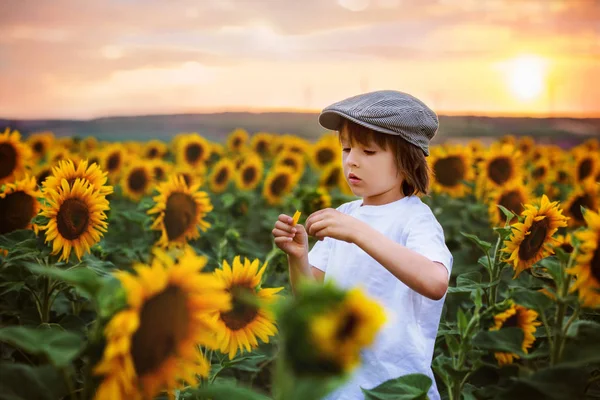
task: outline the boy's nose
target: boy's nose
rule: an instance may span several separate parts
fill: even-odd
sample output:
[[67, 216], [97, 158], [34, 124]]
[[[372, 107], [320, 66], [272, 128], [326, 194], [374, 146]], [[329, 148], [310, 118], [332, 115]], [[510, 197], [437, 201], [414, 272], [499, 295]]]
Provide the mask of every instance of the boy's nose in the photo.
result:
[[352, 166], [358, 166], [357, 158], [356, 154], [356, 150], [350, 150], [350, 151], [346, 159], [346, 161], [347, 165]]

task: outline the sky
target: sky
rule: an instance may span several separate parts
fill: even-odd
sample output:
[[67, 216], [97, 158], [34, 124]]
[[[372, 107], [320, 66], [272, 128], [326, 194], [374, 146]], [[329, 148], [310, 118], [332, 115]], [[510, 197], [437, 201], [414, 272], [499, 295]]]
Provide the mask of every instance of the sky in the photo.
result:
[[159, 0], [0, 0], [0, 118], [94, 118], [103, 116], [228, 111], [319, 110], [333, 102], [367, 91], [390, 89], [403, 91], [418, 97], [440, 114], [567, 116], [600, 115], [600, 0]]

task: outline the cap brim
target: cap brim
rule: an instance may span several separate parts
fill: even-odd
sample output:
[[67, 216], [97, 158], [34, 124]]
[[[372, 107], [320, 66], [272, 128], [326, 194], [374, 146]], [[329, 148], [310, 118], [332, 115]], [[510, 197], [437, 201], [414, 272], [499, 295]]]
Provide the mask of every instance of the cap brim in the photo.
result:
[[342, 120], [342, 116], [336, 112], [332, 111], [325, 111], [320, 114], [318, 120], [319, 124], [326, 129], [333, 130], [339, 130]]

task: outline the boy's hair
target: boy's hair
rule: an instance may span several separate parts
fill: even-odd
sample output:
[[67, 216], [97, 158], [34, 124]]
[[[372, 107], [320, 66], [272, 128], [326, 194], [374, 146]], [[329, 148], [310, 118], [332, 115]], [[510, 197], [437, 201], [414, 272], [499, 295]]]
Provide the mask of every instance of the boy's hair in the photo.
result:
[[362, 126], [349, 120], [345, 119], [338, 133], [341, 141], [341, 133], [344, 127], [347, 127], [350, 143], [356, 141], [366, 147], [374, 141], [381, 148], [385, 150], [390, 149], [394, 155], [398, 172], [403, 178], [401, 189], [405, 196], [409, 196], [415, 194], [427, 194], [429, 190], [430, 171], [428, 163], [422, 150], [418, 147], [408, 142], [401, 137], [397, 135], [384, 134]]

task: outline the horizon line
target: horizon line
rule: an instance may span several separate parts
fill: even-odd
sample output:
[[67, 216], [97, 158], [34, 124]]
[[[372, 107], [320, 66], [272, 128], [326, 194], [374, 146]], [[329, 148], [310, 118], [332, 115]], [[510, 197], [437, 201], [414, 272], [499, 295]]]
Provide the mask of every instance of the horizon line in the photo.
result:
[[[304, 108], [268, 107], [228, 107], [224, 108], [207, 108], [203, 109], [160, 112], [136, 113], [125, 113], [103, 114], [85, 117], [67, 117], [47, 116], [19, 118], [0, 116], [0, 120], [25, 121], [90, 121], [102, 119], [117, 118], [129, 118], [159, 116], [207, 115], [234, 113], [261, 114], [278, 113], [307, 114], [319, 114], [321, 109]], [[556, 111], [551, 113], [547, 112], [487, 112], [465, 111], [453, 111], [449, 110], [439, 111], [434, 110], [439, 117], [479, 117], [502, 118], [538, 118], [542, 119], [559, 118], [586, 119], [595, 119], [600, 118], [600, 111], [590, 112], [580, 112], [580, 113]]]

